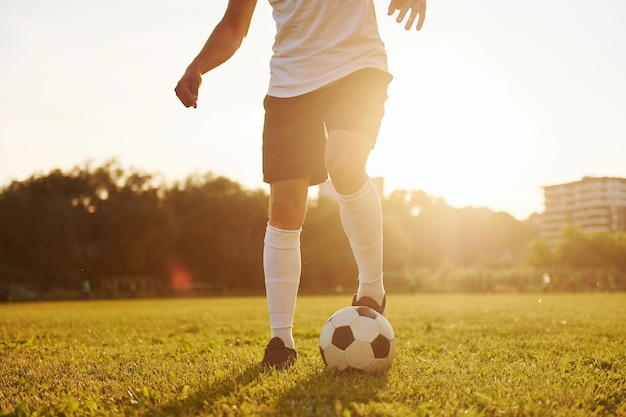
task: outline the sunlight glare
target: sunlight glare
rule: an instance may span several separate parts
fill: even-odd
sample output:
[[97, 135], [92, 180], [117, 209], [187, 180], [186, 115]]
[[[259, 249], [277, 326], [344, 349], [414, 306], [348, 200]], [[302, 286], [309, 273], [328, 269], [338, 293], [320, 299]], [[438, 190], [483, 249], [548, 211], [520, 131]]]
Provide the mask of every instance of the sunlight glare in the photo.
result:
[[[395, 90], [394, 85], [390, 87], [390, 98], [377, 149], [372, 155], [370, 171], [386, 178], [386, 189], [421, 189], [432, 195], [440, 196], [453, 205], [497, 205], [498, 195], [532, 168], [526, 163], [532, 153], [531, 124], [528, 118], [494, 79], [470, 62], [464, 61], [453, 49], [440, 46], [436, 48], [424, 48], [422, 62], [419, 66], [408, 58], [395, 63], [397, 76], [404, 84], [411, 75], [419, 74], [419, 85], [414, 89]], [[401, 120], [415, 120], [413, 132], [399, 131], [393, 127], [402, 125]]]

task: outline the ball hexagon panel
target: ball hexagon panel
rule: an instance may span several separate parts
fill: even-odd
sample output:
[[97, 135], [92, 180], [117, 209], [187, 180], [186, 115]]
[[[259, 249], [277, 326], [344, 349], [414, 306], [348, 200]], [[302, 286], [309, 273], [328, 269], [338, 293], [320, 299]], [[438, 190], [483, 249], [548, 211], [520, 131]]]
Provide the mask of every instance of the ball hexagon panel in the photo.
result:
[[328, 320], [333, 324], [334, 327], [348, 326], [353, 320], [359, 316], [358, 311], [353, 307], [349, 307], [338, 311]]
[[323, 328], [320, 334], [320, 348], [323, 349], [332, 343], [332, 339], [335, 328], [330, 322], [330, 319], [325, 326]]
[[387, 370], [390, 366], [392, 361], [390, 358], [386, 358], [382, 359], [375, 359], [370, 363], [365, 371], [369, 373], [375, 373]]
[[393, 329], [391, 325], [387, 319], [383, 316], [382, 315], [378, 315], [375, 320], [380, 330], [381, 335], [382, 334], [390, 340], [396, 339], [395, 338], [395, 337]]
[[371, 347], [369, 343], [357, 340], [356, 340], [345, 349], [344, 353], [348, 366], [352, 368], [359, 369], [366, 369], [371, 362], [375, 359], [374, 354]]
[[339, 370], [342, 371], [348, 368], [348, 364], [345, 353], [342, 349], [337, 348], [336, 346], [330, 345], [321, 351], [323, 360], [326, 365]]
[[380, 335], [380, 331], [376, 321], [369, 317], [363, 316], [358, 316], [350, 325], [353, 334], [355, 339], [366, 342], [372, 342], [376, 337]]

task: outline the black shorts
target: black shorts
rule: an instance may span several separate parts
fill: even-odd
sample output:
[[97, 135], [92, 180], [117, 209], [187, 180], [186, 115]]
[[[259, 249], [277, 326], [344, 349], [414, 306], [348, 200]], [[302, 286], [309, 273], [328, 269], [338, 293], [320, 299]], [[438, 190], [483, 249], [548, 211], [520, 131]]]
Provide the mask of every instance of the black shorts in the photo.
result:
[[371, 68], [367, 68], [353, 73], [326, 87], [296, 97], [284, 98], [266, 96], [264, 100], [265, 116], [263, 135], [263, 169], [264, 181], [268, 183], [311, 176], [311, 186], [324, 182], [328, 177], [324, 160], [326, 133], [335, 130], [347, 130], [366, 134], [371, 138], [373, 147], [377, 137], [384, 111], [384, 104], [387, 98], [387, 88], [393, 77], [389, 73]]

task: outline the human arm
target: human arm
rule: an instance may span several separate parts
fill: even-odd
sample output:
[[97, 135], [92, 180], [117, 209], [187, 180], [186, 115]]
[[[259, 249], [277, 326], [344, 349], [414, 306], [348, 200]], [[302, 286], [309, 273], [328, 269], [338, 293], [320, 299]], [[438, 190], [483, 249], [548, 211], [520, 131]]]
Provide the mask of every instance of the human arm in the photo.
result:
[[391, 16], [398, 10], [398, 14], [396, 18], [396, 22], [401, 23], [409, 12], [409, 15], [405, 25], [405, 30], [410, 30], [414, 23], [416, 18], [418, 18], [416, 26], [416, 30], [420, 30], [424, 22], [426, 11], [426, 0], [391, 0], [388, 9], [388, 15]]
[[229, 0], [227, 8], [223, 17], [213, 30], [202, 49], [189, 65], [175, 88], [176, 94], [185, 107], [197, 107], [198, 91], [202, 81], [202, 75], [222, 64], [232, 57], [240, 46], [248, 31], [257, 0]]

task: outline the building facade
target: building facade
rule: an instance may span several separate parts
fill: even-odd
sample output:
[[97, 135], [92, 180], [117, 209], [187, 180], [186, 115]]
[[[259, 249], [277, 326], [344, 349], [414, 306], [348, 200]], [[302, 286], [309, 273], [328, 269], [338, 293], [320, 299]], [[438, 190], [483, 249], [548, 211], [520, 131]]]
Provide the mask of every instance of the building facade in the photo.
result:
[[578, 226], [583, 233], [601, 232], [614, 233], [618, 231], [626, 231], [626, 178], [604, 177], [584, 177], [580, 181], [544, 187], [545, 210], [541, 218], [541, 237], [551, 243], [556, 243], [563, 228], [567, 225]]

